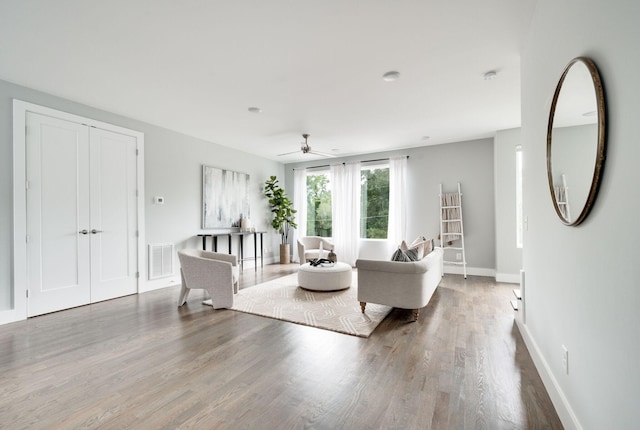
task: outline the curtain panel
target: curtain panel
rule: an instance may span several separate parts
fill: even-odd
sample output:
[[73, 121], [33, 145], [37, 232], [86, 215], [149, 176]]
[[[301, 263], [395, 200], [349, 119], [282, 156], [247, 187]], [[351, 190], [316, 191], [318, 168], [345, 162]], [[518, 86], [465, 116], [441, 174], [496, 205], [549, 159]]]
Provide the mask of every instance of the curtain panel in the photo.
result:
[[360, 237], [360, 209], [361, 179], [360, 162], [331, 165], [332, 199], [332, 234], [338, 260], [354, 266], [358, 256]]

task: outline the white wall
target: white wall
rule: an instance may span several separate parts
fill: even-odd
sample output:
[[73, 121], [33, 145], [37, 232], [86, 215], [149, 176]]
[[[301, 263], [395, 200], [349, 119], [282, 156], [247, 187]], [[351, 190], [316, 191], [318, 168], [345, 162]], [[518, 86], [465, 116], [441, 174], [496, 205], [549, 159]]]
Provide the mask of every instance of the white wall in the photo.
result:
[[[201, 247], [201, 241], [194, 236], [201, 231], [202, 165], [205, 164], [248, 173], [251, 179], [251, 190], [250, 201], [253, 226], [270, 232], [265, 237], [266, 258], [270, 260], [277, 256], [278, 235], [268, 226], [270, 214], [261, 193], [263, 182], [271, 175], [283, 176], [284, 166], [278, 163], [132, 119], [79, 104], [4, 81], [0, 81], [0, 201], [0, 312], [11, 308], [13, 284], [12, 277], [12, 213], [13, 209], [12, 192], [13, 183], [12, 162], [12, 98], [18, 99], [139, 131], [145, 133], [145, 207], [146, 243], [175, 243], [178, 250], [184, 247]], [[167, 286], [171, 279], [146, 282], [146, 289]], [[153, 205], [153, 196], [165, 196], [165, 205]], [[176, 258], [173, 281], [179, 282], [178, 262]], [[253, 244], [246, 240], [245, 252], [253, 253]]]
[[[525, 167], [525, 213], [528, 219], [523, 262], [527, 280], [525, 296], [526, 322], [519, 321], [519, 326], [566, 428], [605, 429], [638, 429], [639, 416], [637, 403], [640, 398], [640, 371], [637, 363], [640, 352], [640, 268], [637, 245], [640, 239], [640, 227], [637, 222], [640, 206], [639, 136], [640, 52], [637, 46], [640, 36], [640, 2], [628, 1], [575, 0], [539, 0], [522, 57], [522, 126]], [[551, 97], [563, 69], [572, 58], [582, 55], [591, 57], [599, 68], [605, 89], [608, 113], [608, 146], [602, 185], [594, 208], [584, 223], [577, 227], [566, 227], [558, 220], [551, 204], [546, 173], [546, 129]], [[569, 352], [569, 375], [563, 371], [561, 345], [565, 345]]]
[[[463, 215], [468, 273], [485, 276], [495, 276], [494, 180], [493, 139], [478, 140], [415, 148], [403, 150], [333, 159], [289, 164], [285, 165], [287, 189], [293, 190], [293, 169], [353, 160], [368, 160], [386, 158], [397, 155], [408, 155], [407, 171], [407, 193], [408, 197], [407, 216], [407, 238], [412, 240], [421, 234], [429, 238], [436, 238], [439, 233], [439, 184], [443, 183], [444, 191], [456, 191], [458, 182], [461, 183], [463, 198]], [[360, 245], [360, 254], [361, 258], [380, 259], [388, 259], [392, 256], [389, 250], [399, 244], [381, 245], [379, 241], [363, 240]], [[461, 272], [461, 268], [453, 267], [445, 270], [451, 272]]]
[[520, 270], [522, 266], [522, 248], [517, 248], [516, 191], [516, 147], [521, 144], [521, 128], [497, 132], [494, 140], [495, 190], [495, 218], [496, 240], [496, 281], [520, 283]]

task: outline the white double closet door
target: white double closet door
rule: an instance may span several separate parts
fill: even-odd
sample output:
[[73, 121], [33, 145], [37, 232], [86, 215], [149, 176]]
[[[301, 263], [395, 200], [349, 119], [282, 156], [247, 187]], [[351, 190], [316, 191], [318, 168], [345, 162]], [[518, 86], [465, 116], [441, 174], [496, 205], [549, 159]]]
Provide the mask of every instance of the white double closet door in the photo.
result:
[[26, 150], [27, 201], [27, 262], [28, 316], [33, 316], [131, 294], [137, 293], [137, 196], [136, 159], [137, 141], [135, 137], [34, 113], [27, 113]]

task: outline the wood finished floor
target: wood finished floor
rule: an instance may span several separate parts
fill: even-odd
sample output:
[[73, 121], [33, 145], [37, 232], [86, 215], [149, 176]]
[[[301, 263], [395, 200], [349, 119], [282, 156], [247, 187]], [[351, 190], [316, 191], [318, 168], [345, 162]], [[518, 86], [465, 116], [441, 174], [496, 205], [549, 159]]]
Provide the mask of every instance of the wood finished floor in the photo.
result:
[[[411, 311], [394, 309], [368, 339], [360, 338], [228, 310], [215, 310], [200, 303], [202, 295], [194, 290], [187, 305], [177, 309], [178, 287], [121, 298], [0, 326], [0, 428], [21, 429], [131, 428], [136, 429], [483, 429], [561, 429], [561, 424], [516, 327], [510, 304], [512, 284], [496, 284], [491, 278], [446, 275], [417, 323], [407, 323]], [[248, 268], [241, 277], [242, 288], [295, 272], [297, 265], [271, 265], [256, 273]]]

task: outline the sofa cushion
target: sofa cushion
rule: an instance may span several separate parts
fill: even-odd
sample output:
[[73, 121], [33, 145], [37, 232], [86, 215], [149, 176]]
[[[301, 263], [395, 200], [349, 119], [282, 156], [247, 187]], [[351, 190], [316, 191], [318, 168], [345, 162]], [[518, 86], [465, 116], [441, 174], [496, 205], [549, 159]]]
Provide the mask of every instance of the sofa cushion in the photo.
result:
[[414, 249], [403, 250], [402, 248], [398, 248], [391, 257], [391, 261], [402, 262], [408, 262], [421, 260], [418, 257], [418, 250]]

